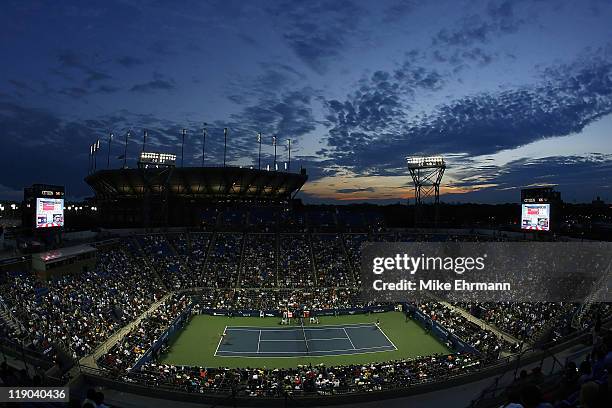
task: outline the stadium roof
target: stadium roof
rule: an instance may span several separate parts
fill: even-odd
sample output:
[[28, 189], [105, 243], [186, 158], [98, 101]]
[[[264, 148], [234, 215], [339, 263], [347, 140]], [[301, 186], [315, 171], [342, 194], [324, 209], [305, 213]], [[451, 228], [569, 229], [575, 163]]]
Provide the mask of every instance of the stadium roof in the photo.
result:
[[159, 196], [167, 194], [171, 196], [179, 196], [187, 198], [207, 200], [230, 199], [285, 200], [290, 198], [299, 191], [308, 178], [304, 170], [299, 173], [293, 173], [234, 167], [170, 167], [166, 168], [146, 168], [101, 170], [87, 176], [84, 180], [94, 189], [97, 199], [141, 198], [146, 195]]

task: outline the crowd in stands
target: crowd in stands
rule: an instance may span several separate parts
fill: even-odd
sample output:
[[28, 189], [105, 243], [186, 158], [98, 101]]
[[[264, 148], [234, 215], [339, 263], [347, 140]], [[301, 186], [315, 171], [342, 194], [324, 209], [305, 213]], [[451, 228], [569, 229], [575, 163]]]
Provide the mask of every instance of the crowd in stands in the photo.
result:
[[598, 330], [591, 352], [580, 361], [568, 360], [560, 372], [546, 376], [538, 366], [531, 370], [522, 370], [516, 379], [505, 391], [507, 402], [503, 408], [528, 408], [532, 407], [545, 408], [608, 408], [612, 399], [612, 333]]
[[81, 357], [89, 353], [107, 337], [145, 311], [148, 306], [162, 295], [163, 291], [162, 287], [149, 266], [136, 262], [129, 253], [121, 248], [100, 249], [98, 254], [99, 260], [95, 270], [52, 279], [48, 283], [43, 283], [33, 276], [24, 274], [16, 276], [0, 288], [0, 298], [11, 310], [13, 315], [24, 327], [27, 338], [26, 343], [35, 349], [43, 350], [54, 343], [59, 343], [75, 358]]
[[305, 234], [282, 234], [280, 237], [280, 248], [279, 271], [281, 271], [279, 283], [281, 287], [292, 288], [302, 288], [314, 286], [315, 282], [310, 246]]
[[563, 303], [557, 303], [545, 302], [529, 303], [499, 302], [497, 303], [480, 303], [476, 304], [468, 303], [458, 303], [457, 305], [471, 312], [484, 321], [493, 325], [499, 329], [523, 341], [532, 341], [535, 335], [537, 335], [547, 322], [556, 317], [563, 311]]
[[315, 262], [317, 277], [317, 285], [321, 287], [332, 287], [336, 286], [345, 287], [353, 286], [355, 283], [355, 278], [352, 269], [345, 256], [342, 246], [342, 242], [337, 235], [329, 234], [331, 235], [312, 235], [312, 249]]
[[366, 392], [410, 386], [414, 384], [438, 380], [454, 374], [468, 372], [479, 368], [482, 362], [472, 354], [458, 354], [439, 355], [378, 363], [337, 366], [330, 367], [323, 365], [306, 365], [288, 369], [244, 368], [238, 369], [177, 366], [153, 362], [143, 365], [139, 373], [130, 374], [128, 381], [139, 381], [158, 387], [174, 387], [186, 392], [202, 393], [211, 392], [229, 392], [233, 389], [240, 394], [254, 397], [261, 396], [281, 396], [285, 394], [315, 393], [319, 395], [327, 395], [358, 392]]
[[[165, 234], [140, 234], [122, 239], [114, 244], [98, 247], [97, 262], [94, 270], [63, 276], [44, 282], [31, 275], [17, 274], [1, 281], [0, 299], [23, 327], [22, 335], [7, 327], [1, 327], [0, 335], [8, 337], [21, 336], [28, 346], [41, 351], [55, 344], [65, 349], [75, 359], [89, 354], [116, 331], [137, 319], [155, 302], [171, 291], [178, 291], [132, 328], [126, 336], [99, 359], [98, 364], [121, 376], [136, 363], [189, 303], [199, 309], [221, 309], [230, 311], [303, 309], [312, 311], [345, 309], [369, 305], [359, 297], [358, 284], [361, 244], [367, 241], [401, 241], [420, 240], [475, 241], [487, 238], [458, 235], [390, 233], [384, 232], [366, 234], [290, 233], [271, 234], [244, 232], [182, 232]], [[424, 314], [479, 351], [482, 355], [462, 354], [442, 355], [382, 363], [333, 367], [319, 366], [304, 366], [293, 369], [245, 369], [181, 367], [150, 362], [128, 377], [132, 381], [141, 380], [158, 385], [177, 386], [187, 391], [204, 392], [208, 390], [236, 388], [246, 395], [280, 395], [285, 392], [312, 392], [320, 394], [377, 390], [408, 385], [471, 370], [502, 355], [520, 350], [521, 344], [511, 343], [467, 318], [460, 312], [439, 302], [430, 301], [413, 304]], [[551, 321], [563, 314], [575, 315], [577, 307], [559, 303], [462, 303], [455, 304], [522, 342], [530, 342]], [[610, 344], [602, 339], [589, 367], [568, 367], [568, 381], [576, 381], [565, 389], [577, 392], [585, 383], [603, 381], [600, 368], [609, 357]], [[599, 318], [612, 314], [612, 304], [596, 304], [585, 313], [580, 322], [583, 328], [594, 327]], [[239, 212], [223, 215], [228, 220], [243, 224], [246, 214]], [[346, 223], [359, 223], [349, 215], [341, 215]], [[567, 400], [571, 395], [558, 395], [557, 400]], [[583, 382], [569, 375], [578, 373], [577, 378], [588, 376]], [[321, 220], [328, 216], [309, 214]], [[189, 288], [201, 288], [190, 293]], [[273, 216], [282, 218], [282, 213]]]
[[[344, 234], [344, 244], [349, 258], [355, 270], [359, 271], [361, 267], [361, 248], [364, 243], [368, 242], [368, 234]], [[360, 275], [358, 272], [358, 276]]]
[[206, 286], [210, 286], [214, 285], [215, 287], [224, 288], [236, 287], [238, 279], [238, 272], [242, 246], [243, 235], [235, 233], [219, 233], [212, 244], [213, 246], [210, 251], [208, 262], [206, 266], [208, 270], [215, 274], [214, 278], [207, 282]]
[[203, 309], [220, 309], [233, 311], [240, 310], [268, 310], [272, 311], [304, 309], [314, 311], [330, 309], [344, 309], [354, 307], [363, 307], [364, 303], [360, 301], [356, 289], [348, 288], [315, 288], [306, 290], [294, 291], [286, 289], [276, 290], [269, 290], [243, 288], [239, 289], [209, 289], [198, 292], [196, 303]]
[[276, 255], [277, 251], [277, 243], [275, 234], [250, 234], [246, 236], [245, 248], [242, 259], [242, 268], [240, 272], [240, 287], [263, 287], [265, 288], [277, 287]]
[[190, 297], [183, 294], [174, 294], [166, 299], [152, 312], [146, 316], [137, 324], [131, 329], [129, 333], [125, 336], [98, 360], [98, 365], [115, 371], [122, 371], [130, 369], [151, 347], [160, 337], [168, 327], [187, 307], [191, 302]]
[[419, 303], [416, 306], [423, 314], [442, 326], [447, 330], [472, 346], [477, 350], [487, 356], [487, 359], [494, 360], [500, 357], [502, 351], [519, 351], [521, 346], [518, 344], [511, 344], [491, 331], [484, 328], [469, 320], [461, 314], [458, 310], [450, 308], [438, 302], [432, 301]]

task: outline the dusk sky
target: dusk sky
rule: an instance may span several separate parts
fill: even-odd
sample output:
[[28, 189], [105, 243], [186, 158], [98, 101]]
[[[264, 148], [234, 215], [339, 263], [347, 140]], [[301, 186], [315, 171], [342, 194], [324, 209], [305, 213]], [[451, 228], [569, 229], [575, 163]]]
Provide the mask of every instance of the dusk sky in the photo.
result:
[[132, 167], [141, 148], [143, 128], [149, 131], [148, 150], [180, 153], [180, 129], [188, 129], [184, 165], [200, 166], [202, 123], [208, 123], [207, 165], [221, 165], [223, 156], [223, 127], [229, 127], [228, 159], [232, 165], [257, 165], [257, 132], [263, 132], [264, 164], [272, 164], [272, 135], [277, 135], [279, 162], [287, 160], [286, 139], [292, 139], [292, 168], [305, 167], [310, 177], [299, 196], [308, 202], [393, 202], [413, 197], [404, 156], [420, 154], [442, 154], [448, 161], [441, 200], [447, 202], [518, 202], [521, 186], [554, 184], [568, 202], [589, 202], [597, 196], [612, 202], [612, 1], [358, 1], [342, 0], [320, 1], [9, 1], [0, 4], [0, 151], [0, 199], [22, 199], [23, 187], [37, 182], [65, 185], [69, 197], [80, 198], [94, 195], [83, 179], [87, 174], [90, 143], [101, 139], [98, 168], [106, 168], [108, 133], [113, 132], [111, 167], [121, 167], [125, 132], [132, 130], [127, 163]]

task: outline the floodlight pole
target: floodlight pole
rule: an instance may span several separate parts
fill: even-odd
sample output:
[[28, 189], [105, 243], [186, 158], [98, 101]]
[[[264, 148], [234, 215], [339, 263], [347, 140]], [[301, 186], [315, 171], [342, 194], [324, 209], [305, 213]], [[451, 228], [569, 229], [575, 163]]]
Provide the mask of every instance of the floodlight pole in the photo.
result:
[[258, 168], [260, 171], [261, 167], [261, 133], [260, 131], [257, 135], [258, 147]]
[[144, 153], [145, 151], [146, 141], [148, 133], [146, 128], [145, 130], [144, 128], [143, 135], [143, 143], [142, 152]]
[[274, 152], [274, 163], [273, 170], [276, 171], [277, 153], [276, 140], [276, 136], [273, 136], [273, 140]]
[[291, 157], [291, 139], [287, 139], [288, 143], [288, 164], [287, 169], [288, 173], [290, 171]]
[[227, 139], [228, 129], [226, 126], [224, 129], [224, 154], [223, 167], [226, 167], [226, 161], [227, 143]]
[[130, 130], [129, 129], [126, 133], [124, 151], [124, 159], [123, 168], [126, 168], [127, 154], [128, 139], [130, 134]]
[[107, 169], [111, 168], [110, 167], [110, 158], [111, 142], [113, 138], [113, 133], [111, 132], [109, 132], [108, 144], [107, 157]]
[[407, 162], [408, 168], [414, 184], [415, 206], [415, 226], [423, 222], [423, 200], [428, 197], [433, 197], [434, 201], [434, 225], [438, 225], [439, 213], [439, 201], [440, 185], [446, 166], [444, 159], [440, 156], [434, 156], [430, 157], [408, 157]]
[[207, 131], [207, 123], [204, 123], [203, 134], [202, 153], [202, 167], [204, 167], [205, 159], [205, 147]]
[[186, 129], [183, 128], [182, 131], [182, 136], [181, 153], [181, 167], [185, 166], [184, 165], [184, 144], [186, 132]]

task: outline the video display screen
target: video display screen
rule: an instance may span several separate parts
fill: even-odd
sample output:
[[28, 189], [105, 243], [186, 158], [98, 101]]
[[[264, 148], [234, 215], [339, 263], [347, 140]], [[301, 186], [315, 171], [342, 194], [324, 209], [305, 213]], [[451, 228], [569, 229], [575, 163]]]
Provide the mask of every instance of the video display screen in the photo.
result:
[[36, 228], [41, 228], [64, 227], [64, 199], [42, 198], [36, 198]]
[[550, 222], [550, 204], [522, 204], [521, 228], [527, 230], [548, 231]]

